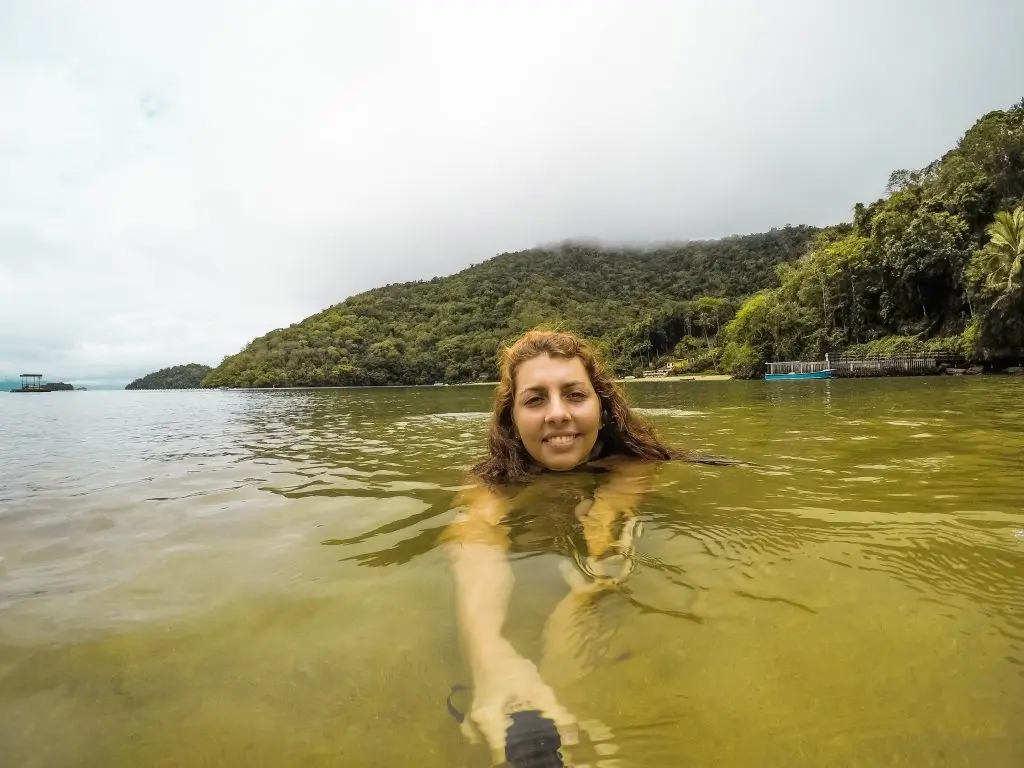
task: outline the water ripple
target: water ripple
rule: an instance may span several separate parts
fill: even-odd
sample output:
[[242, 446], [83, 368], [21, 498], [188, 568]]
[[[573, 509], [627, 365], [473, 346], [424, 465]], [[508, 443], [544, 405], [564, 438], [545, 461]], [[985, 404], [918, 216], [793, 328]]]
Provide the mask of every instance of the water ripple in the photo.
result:
[[[373, 711], [379, 722], [424, 734], [417, 757], [423, 765], [469, 764], [465, 746], [439, 722], [438, 699], [464, 671], [459, 665], [450, 571], [438, 544], [465, 474], [484, 447], [488, 389], [450, 388], [263, 392], [78, 393], [50, 398], [0, 397], [0, 723], [0, 738], [40, 764], [69, 764], [73, 754], [97, 754], [105, 765], [157, 764], [168, 754], [180, 764], [200, 764], [210, 756], [212, 731], [224, 762], [244, 764], [253, 732], [270, 734], [264, 750], [296, 733], [287, 759], [316, 761], [328, 754], [406, 760], [399, 740], [335, 727]], [[1024, 518], [1017, 481], [1024, 444], [1024, 386], [1009, 380], [833, 382], [798, 388], [754, 382], [646, 384], [632, 393], [663, 438], [682, 447], [748, 460], [749, 466], [666, 465], [636, 508], [644, 530], [636, 541], [635, 570], [621, 588], [580, 609], [580, 627], [595, 625], [598, 639], [586, 650], [587, 673], [559, 693], [574, 711], [609, 724], [624, 762], [635, 764], [799, 765], [896, 764], [906, 755], [998, 766], [1021, 764], [1014, 715], [1024, 690]], [[564, 598], [567, 584], [553, 562], [584, 540], [573, 516], [576, 488], [572, 476], [550, 480], [545, 498], [508, 525], [545, 533], [512, 548], [518, 586], [533, 591], [510, 604], [508, 625], [523, 653], [536, 650], [550, 608]], [[223, 730], [232, 718], [266, 727]], [[102, 748], [94, 735], [112, 730], [111, 746]], [[160, 741], [170, 720], [176, 723], [173, 741]], [[66, 733], [60, 743], [39, 734]]]

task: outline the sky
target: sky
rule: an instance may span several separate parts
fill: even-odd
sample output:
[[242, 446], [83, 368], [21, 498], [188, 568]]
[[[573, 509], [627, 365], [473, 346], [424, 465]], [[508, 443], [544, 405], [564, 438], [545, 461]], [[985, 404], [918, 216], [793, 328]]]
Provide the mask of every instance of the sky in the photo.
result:
[[711, 238], [793, 224], [825, 225], [851, 219], [853, 204], [880, 198], [891, 170], [920, 167], [942, 155], [986, 111], [1008, 108], [1024, 96], [1024, 46], [1016, 44], [1024, 13], [1020, 0], [772, 0], [595, 0], [283, 2], [4, 0], [0, 16], [0, 380], [28, 371], [82, 385], [125, 382], [163, 367], [191, 362], [214, 365], [253, 339], [376, 286], [449, 274], [498, 254], [576, 238], [617, 244]]

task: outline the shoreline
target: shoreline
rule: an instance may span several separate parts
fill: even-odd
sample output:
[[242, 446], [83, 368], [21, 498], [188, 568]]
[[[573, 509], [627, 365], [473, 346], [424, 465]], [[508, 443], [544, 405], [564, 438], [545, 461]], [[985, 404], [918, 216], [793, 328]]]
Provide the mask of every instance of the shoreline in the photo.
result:
[[656, 377], [649, 377], [628, 379], [614, 379], [618, 383], [659, 382], [694, 381], [725, 381], [734, 379], [735, 377], [729, 374], [681, 374], [675, 375]]
[[[619, 378], [613, 379], [617, 383], [623, 384], [644, 383], [698, 381], [725, 381], [734, 379], [734, 376], [727, 374], [694, 374], [692, 375], [682, 375], [658, 377], [633, 378], [629, 379]], [[444, 386], [453, 387], [497, 386], [499, 381], [490, 381], [486, 382], [468, 382], [452, 384], [447, 384]], [[406, 385], [410, 386], [432, 386], [430, 385]]]
[[[435, 384], [394, 384], [390, 385], [340, 385], [273, 387], [203, 387], [184, 389], [172, 389], [134, 390], [139, 391], [306, 391], [317, 390], [350, 389], [426, 388], [440, 386]], [[976, 377], [983, 378], [1024, 378], [1024, 370], [992, 372], [994, 371], [964, 373], [888, 374], [865, 376], [835, 376], [827, 380], [918, 378]], [[718, 382], [734, 380], [744, 380], [729, 374], [685, 374], [673, 376], [634, 378], [618, 378], [612, 379], [618, 384], [627, 385], [637, 383], [681, 382]], [[499, 381], [486, 381], [484, 382], [466, 382], [442, 385], [444, 387], [496, 387]], [[109, 391], [125, 391], [118, 388], [110, 388]], [[764, 381], [759, 377], [748, 380], [755, 381]], [[0, 394], [4, 394], [7, 390], [0, 390]]]

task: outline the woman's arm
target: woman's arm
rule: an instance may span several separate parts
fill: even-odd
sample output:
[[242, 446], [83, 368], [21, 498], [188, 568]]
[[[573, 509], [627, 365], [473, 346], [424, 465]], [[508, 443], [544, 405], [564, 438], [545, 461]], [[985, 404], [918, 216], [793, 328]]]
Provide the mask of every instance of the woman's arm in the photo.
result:
[[563, 561], [561, 570], [571, 590], [554, 608], [545, 625], [540, 669], [545, 678], [553, 682], [570, 684], [588, 674], [607, 651], [608, 631], [597, 605], [604, 595], [617, 588], [633, 569], [633, 539], [639, 525], [636, 511], [657, 467], [648, 462], [619, 460], [602, 464], [610, 471], [592, 501], [578, 506], [577, 511], [587, 545], [586, 557], [577, 557], [575, 565]]
[[[579, 515], [588, 549], [588, 560], [592, 567], [609, 554], [609, 550], [616, 549], [620, 555], [627, 557], [631, 554], [633, 523], [640, 502], [650, 485], [652, 477], [659, 467], [651, 462], [623, 459], [609, 462], [610, 473], [607, 479], [596, 491], [593, 503]], [[621, 521], [621, 531], [615, 532]]]
[[445, 536], [456, 583], [457, 614], [465, 653], [473, 678], [474, 695], [468, 719], [489, 743], [495, 764], [503, 762], [507, 728], [511, 725], [510, 712], [520, 710], [537, 710], [556, 723], [566, 744], [576, 743], [575, 717], [559, 704], [552, 689], [543, 681], [534, 663], [520, 656], [502, 633], [514, 580], [512, 569], [507, 556], [509, 545], [507, 531], [501, 524], [506, 512], [505, 502], [485, 489], [475, 489], [464, 498], [467, 508], [450, 527]]
[[501, 525], [506, 512], [505, 501], [483, 488], [474, 488], [460, 499], [467, 508], [446, 532], [447, 545], [455, 579], [457, 616], [468, 662], [475, 677], [481, 667], [507, 644], [502, 635], [514, 578], [507, 556], [509, 544], [507, 530]]

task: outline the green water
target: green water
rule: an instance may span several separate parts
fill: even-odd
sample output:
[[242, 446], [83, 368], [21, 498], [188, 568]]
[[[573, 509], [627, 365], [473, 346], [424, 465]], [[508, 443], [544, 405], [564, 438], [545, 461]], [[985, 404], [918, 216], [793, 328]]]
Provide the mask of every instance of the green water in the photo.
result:
[[[485, 766], [486, 750], [466, 744], [443, 704], [451, 684], [470, 681], [460, 658], [451, 572], [435, 538], [453, 517], [451, 499], [481, 447], [490, 390], [472, 387], [280, 392], [103, 392], [0, 396], [0, 766]], [[624, 590], [601, 601], [590, 618], [602, 651], [592, 669], [555, 686], [560, 699], [580, 720], [612, 732], [607, 742], [585, 743], [574, 759], [593, 766], [1021, 766], [1024, 762], [1020, 723], [1024, 705], [1024, 380], [1007, 378], [816, 382], [636, 383], [629, 391], [668, 441], [750, 460], [750, 467], [667, 466], [640, 507], [639, 565]], [[565, 582], [519, 563], [507, 634], [528, 655]]]

